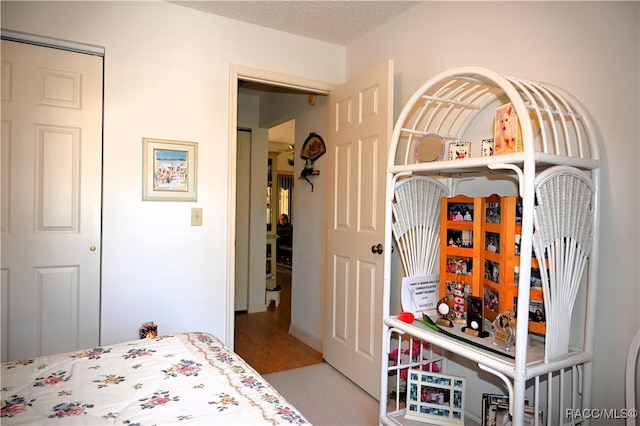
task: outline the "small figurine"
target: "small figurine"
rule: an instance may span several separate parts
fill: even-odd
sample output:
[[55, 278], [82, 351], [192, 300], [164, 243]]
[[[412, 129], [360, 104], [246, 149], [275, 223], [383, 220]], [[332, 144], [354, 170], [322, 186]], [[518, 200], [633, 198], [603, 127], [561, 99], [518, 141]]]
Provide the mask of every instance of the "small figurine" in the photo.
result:
[[142, 325], [142, 326], [139, 331], [140, 333], [140, 338], [143, 339], [149, 339], [154, 338], [158, 336], [158, 326], [153, 322], [147, 322]]

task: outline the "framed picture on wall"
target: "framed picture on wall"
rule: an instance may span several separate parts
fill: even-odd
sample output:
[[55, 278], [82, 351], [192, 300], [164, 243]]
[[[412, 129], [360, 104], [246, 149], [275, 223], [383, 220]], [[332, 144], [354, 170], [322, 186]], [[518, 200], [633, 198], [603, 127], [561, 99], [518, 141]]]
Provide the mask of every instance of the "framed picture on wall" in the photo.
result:
[[197, 201], [197, 144], [193, 142], [186, 142], [156, 139], [143, 138], [143, 200], [150, 201]]

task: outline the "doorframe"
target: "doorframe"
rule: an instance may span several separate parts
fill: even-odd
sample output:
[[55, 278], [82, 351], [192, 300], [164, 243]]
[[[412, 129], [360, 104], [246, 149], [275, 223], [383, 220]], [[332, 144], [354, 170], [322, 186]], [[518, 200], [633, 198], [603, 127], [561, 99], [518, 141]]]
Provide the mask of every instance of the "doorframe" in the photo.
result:
[[235, 314], [235, 268], [236, 230], [235, 225], [236, 207], [237, 139], [238, 115], [238, 80], [245, 80], [275, 86], [290, 88], [320, 95], [328, 95], [335, 84], [261, 69], [234, 64], [230, 64], [229, 81], [229, 130], [228, 162], [227, 225], [227, 263], [226, 304], [227, 315], [225, 331], [226, 336], [225, 343], [229, 348], [234, 348]]
[[44, 47], [59, 49], [85, 54], [95, 55], [103, 57], [105, 56], [105, 48], [103, 47], [54, 38], [42, 36], [10, 30], [2, 29], [0, 34], [2, 39], [10, 41], [14, 41], [36, 45]]

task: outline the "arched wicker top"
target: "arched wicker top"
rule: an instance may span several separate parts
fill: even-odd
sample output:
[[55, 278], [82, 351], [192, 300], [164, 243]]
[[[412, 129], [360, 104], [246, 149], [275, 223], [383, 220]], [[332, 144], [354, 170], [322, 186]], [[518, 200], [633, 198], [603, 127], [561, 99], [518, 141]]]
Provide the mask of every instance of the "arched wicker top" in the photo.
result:
[[[540, 163], [572, 165], [584, 169], [591, 169], [599, 167], [599, 156], [595, 130], [583, 107], [569, 94], [554, 86], [499, 74], [487, 68], [472, 66], [452, 69], [435, 76], [418, 89], [406, 104], [399, 117], [393, 133], [390, 150], [389, 167], [402, 172], [403, 166], [410, 166], [411, 170], [437, 170], [449, 169], [453, 172], [486, 165], [495, 162], [518, 163], [530, 158]], [[522, 137], [522, 149], [517, 153], [481, 158], [481, 141], [493, 137], [493, 123], [496, 108], [509, 102], [513, 105], [518, 116]], [[471, 142], [471, 157], [460, 160], [449, 161], [446, 155], [439, 161], [417, 164], [413, 153], [416, 141], [426, 133], [438, 133], [447, 142]]]

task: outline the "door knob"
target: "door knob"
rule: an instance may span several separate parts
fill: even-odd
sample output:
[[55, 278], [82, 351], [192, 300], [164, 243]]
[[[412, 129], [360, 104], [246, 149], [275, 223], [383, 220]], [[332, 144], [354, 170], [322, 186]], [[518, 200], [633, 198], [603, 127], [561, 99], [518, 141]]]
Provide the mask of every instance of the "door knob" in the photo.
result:
[[91, 249], [89, 250], [93, 252], [96, 251], [96, 247], [94, 246], [92, 246], [88, 249]]
[[378, 245], [373, 245], [371, 248], [372, 253], [382, 254], [383, 252], [383, 247], [381, 243], [376, 244]]

